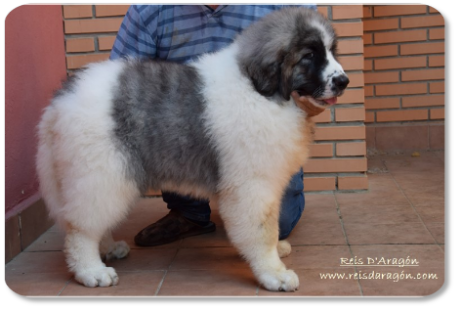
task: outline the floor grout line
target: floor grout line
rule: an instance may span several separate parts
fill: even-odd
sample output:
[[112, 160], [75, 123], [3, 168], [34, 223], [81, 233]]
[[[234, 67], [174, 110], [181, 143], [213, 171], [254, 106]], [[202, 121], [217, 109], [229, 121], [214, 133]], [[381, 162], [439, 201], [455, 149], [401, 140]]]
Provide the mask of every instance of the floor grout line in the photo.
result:
[[57, 295], [57, 296], [61, 296], [62, 293], [68, 285], [69, 285], [73, 278], [73, 276], [69, 278], [65, 283], [63, 287], [59, 292]]
[[165, 271], [162, 279], [159, 284], [155, 293], [154, 296], [158, 296], [158, 294], [162, 286], [167, 274], [169, 271], [174, 261], [175, 260], [180, 249], [181, 248], [177, 248], [175, 253], [168, 267]]
[[158, 294], [162, 286], [167, 274], [168, 270], [165, 270], [162, 278], [158, 285], [158, 286], [153, 296], [158, 296]]
[[[352, 257], [353, 259], [354, 257], [354, 255], [350, 244], [348, 238], [345, 228], [344, 222], [341, 214], [340, 207], [340, 206], [337, 200], [336, 194], [334, 192], [334, 197], [336, 208], [337, 214], [338, 214], [343, 233], [345, 238], [346, 244], [348, 247], [348, 249]], [[359, 279], [357, 280], [360, 296], [364, 296], [361, 284]], [[358, 267], [354, 267], [355, 274], [356, 273], [358, 273], [357, 268]]]

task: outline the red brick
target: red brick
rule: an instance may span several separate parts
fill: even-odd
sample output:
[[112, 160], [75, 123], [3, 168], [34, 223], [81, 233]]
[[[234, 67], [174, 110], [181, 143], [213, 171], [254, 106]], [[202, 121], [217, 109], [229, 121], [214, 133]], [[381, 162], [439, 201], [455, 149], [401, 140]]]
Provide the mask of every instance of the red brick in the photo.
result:
[[338, 98], [338, 104], [349, 104], [360, 103], [364, 103], [364, 89], [359, 88], [361, 89], [349, 89], [345, 90], [345, 92], [342, 96]]
[[363, 30], [366, 31], [388, 30], [390, 30], [399, 29], [399, 18], [391, 18], [389, 19], [384, 19], [366, 20], [364, 21]]
[[98, 42], [99, 50], [103, 51], [104, 50], [111, 50], [113, 46], [116, 36], [103, 36], [105, 37], [100, 37], [98, 38]]
[[444, 73], [444, 69], [427, 69], [423, 70], [417, 70], [403, 71], [402, 74], [402, 81], [415, 81], [434, 80], [439, 80], [444, 79], [445, 74]]
[[314, 137], [316, 141], [343, 140], [348, 140], [365, 139], [365, 126], [333, 126], [331, 127], [318, 127], [316, 128]]
[[304, 178], [304, 191], [329, 191], [336, 190], [336, 178], [334, 177], [307, 177], [309, 178]]
[[443, 108], [439, 109], [430, 109], [430, 119], [433, 120], [444, 119], [445, 117], [445, 109]]
[[429, 29], [429, 38], [430, 40], [434, 40], [445, 39], [445, 29], [443, 28], [437, 28], [433, 29]]
[[318, 5], [317, 7], [317, 11], [323, 15], [324, 17], [328, 18], [328, 6], [322, 6]]
[[363, 17], [363, 10], [362, 5], [335, 5], [333, 6], [332, 7], [332, 16], [333, 20], [350, 19], [359, 19]]
[[335, 111], [335, 121], [338, 122], [365, 121], [365, 110], [363, 105], [362, 107], [352, 108], [336, 108]]
[[96, 17], [101, 17], [120, 16], [124, 16], [126, 13], [130, 5], [96, 5], [95, 7]]
[[68, 20], [64, 21], [64, 25], [65, 33], [68, 34], [94, 33], [99, 33], [99, 32], [103, 33], [112, 32], [116, 33], [119, 29], [122, 22], [123, 18], [104, 18], [102, 19], [95, 19], [73, 20]]
[[369, 71], [373, 70], [373, 60], [371, 59], [365, 59], [364, 62], [364, 71]]
[[393, 71], [389, 72], [368, 72], [364, 74], [364, 79], [366, 84], [385, 83], [394, 82], [398, 82], [399, 80], [399, 71]]
[[335, 30], [338, 37], [354, 37], [359, 36], [360, 38], [363, 34], [363, 22], [356, 22], [344, 23], [340, 22], [342, 23], [337, 23], [333, 24], [333, 26]]
[[363, 48], [363, 40], [361, 39], [353, 39], [351, 40], [339, 40], [338, 43], [338, 54], [362, 54], [364, 49]]
[[80, 55], [70, 56], [66, 57], [67, 64], [67, 68], [70, 69], [76, 69], [82, 67], [87, 64], [89, 63], [101, 61], [108, 59], [110, 55], [110, 53], [104, 53], [100, 54], [92, 54]]
[[375, 113], [373, 112], [366, 112], [365, 124], [366, 123], [371, 123], [375, 122]]
[[364, 45], [368, 45], [373, 44], [373, 33], [366, 33], [362, 35], [364, 36], [363, 37]]
[[400, 57], [396, 58], [374, 59], [374, 66], [375, 70], [379, 70], [400, 69], [417, 68], [426, 67], [427, 62], [427, 58], [424, 56], [420, 56], [416, 57]]
[[66, 44], [66, 52], [70, 53], [81, 52], [91, 52], [95, 51], [94, 38], [69, 38], [65, 40]]
[[424, 95], [420, 96], [416, 96], [404, 97], [402, 99], [402, 105], [404, 108], [413, 107], [436, 106], [443, 106], [445, 102], [445, 98], [444, 95]]
[[412, 55], [429, 54], [433, 54], [444, 53], [445, 46], [444, 42], [432, 42], [434, 43], [429, 42], [431, 43], [409, 44], [405, 44], [401, 45], [401, 55]]
[[81, 18], [88, 18], [92, 17], [92, 6], [90, 5], [64, 5], [63, 8], [63, 14], [64, 18], [68, 19]]
[[311, 158], [324, 157], [332, 157], [333, 155], [333, 144], [331, 143], [322, 143], [320, 144], [314, 144], [310, 145], [310, 150], [309, 155]]
[[366, 155], [366, 143], [364, 142], [348, 142], [346, 143], [337, 143], [336, 148], [336, 155], [339, 156], [357, 156]]
[[445, 90], [444, 83], [445, 82], [431, 82], [433, 83], [429, 83], [430, 92], [431, 94], [436, 93], [444, 93], [444, 88]]
[[312, 118], [312, 120], [316, 123], [327, 123], [331, 122], [331, 110], [329, 109], [325, 109], [324, 111], [317, 115]]
[[350, 176], [338, 177], [338, 189], [341, 190], [364, 190], [368, 189], [368, 179], [366, 175], [362, 175], [364, 176]]
[[405, 110], [383, 111], [377, 111], [377, 122], [390, 122], [405, 121], [428, 120], [428, 110], [424, 109], [422, 110]]
[[436, 9], [432, 7], [429, 6], [429, 13], [435, 14], [438, 13], [439, 15], [440, 12]]
[[401, 27], [404, 28], [418, 28], [427, 27], [440, 26], [444, 26], [444, 20], [442, 16], [440, 15], [430, 15], [432, 16], [410, 17], [402, 18], [401, 21]]
[[348, 75], [350, 82], [348, 86], [348, 87], [352, 88], [357, 87], [363, 87], [364, 85], [364, 74], [362, 73], [348, 73]]
[[363, 157], [364, 158], [340, 159], [312, 159], [308, 160], [304, 167], [304, 172], [309, 173], [334, 173], [357, 172], [363, 172], [367, 171], [367, 159]]
[[372, 85], [365, 85], [364, 89], [365, 91], [365, 96], [367, 97], [374, 96], [374, 86]]
[[376, 97], [374, 98], [366, 98], [365, 103], [366, 110], [367, 109], [380, 109], [399, 108], [400, 106], [400, 98], [398, 97], [384, 98]]
[[406, 42], [425, 41], [427, 38], [427, 34], [426, 30], [405, 30], [403, 31], [398, 31], [380, 32], [374, 33], [374, 44], [377, 44]]
[[375, 86], [376, 90], [376, 96], [380, 96], [401, 95], [410, 95], [423, 94], [427, 93], [427, 83], [399, 83], [397, 84], [384, 84]]
[[387, 45], [383, 46], [368, 46], [364, 47], [364, 54], [365, 58], [381, 57], [388, 56], [397, 56], [398, 54], [398, 45]]
[[372, 14], [373, 12], [373, 6], [369, 5], [364, 5], [363, 8], [363, 18], [370, 18], [374, 15]]
[[364, 68], [364, 58], [361, 54], [360, 56], [341, 56], [337, 58], [345, 71], [350, 70], [363, 70]]
[[437, 55], [433, 56], [429, 56], [429, 66], [432, 67], [444, 67], [445, 65], [445, 56], [443, 55]]
[[375, 5], [374, 8], [374, 17], [400, 16], [405, 15], [413, 15], [422, 14], [426, 13], [426, 6], [424, 5], [385, 5], [379, 6], [381, 5]]

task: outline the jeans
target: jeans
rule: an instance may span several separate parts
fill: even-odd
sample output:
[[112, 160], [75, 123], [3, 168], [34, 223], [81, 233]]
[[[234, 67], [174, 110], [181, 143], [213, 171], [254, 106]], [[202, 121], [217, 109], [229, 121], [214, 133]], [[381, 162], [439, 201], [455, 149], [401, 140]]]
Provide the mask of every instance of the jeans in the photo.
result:
[[[286, 189], [282, 199], [279, 223], [279, 239], [281, 240], [287, 238], [299, 220], [304, 209], [305, 201], [303, 190], [303, 169], [301, 168], [299, 172], [294, 175]], [[203, 222], [209, 222], [211, 210], [209, 204], [209, 200], [198, 200], [189, 196], [182, 196], [175, 193], [167, 192], [163, 192], [162, 194], [164, 202], [166, 202], [168, 208], [179, 212], [185, 217], [194, 221]]]

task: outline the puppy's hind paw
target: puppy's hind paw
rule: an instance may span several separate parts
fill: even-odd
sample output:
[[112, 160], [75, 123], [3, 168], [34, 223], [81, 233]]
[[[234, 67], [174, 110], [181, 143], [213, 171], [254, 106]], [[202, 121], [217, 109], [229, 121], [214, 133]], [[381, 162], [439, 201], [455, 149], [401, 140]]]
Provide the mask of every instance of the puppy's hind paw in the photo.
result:
[[279, 240], [277, 246], [277, 250], [280, 257], [280, 258], [287, 257], [291, 252], [291, 247], [290, 243], [286, 240]]
[[128, 245], [125, 241], [117, 241], [110, 245], [110, 246], [108, 250], [103, 255], [103, 259], [107, 261], [107, 260], [114, 259], [120, 259], [124, 258], [128, 255], [130, 251], [130, 247]]

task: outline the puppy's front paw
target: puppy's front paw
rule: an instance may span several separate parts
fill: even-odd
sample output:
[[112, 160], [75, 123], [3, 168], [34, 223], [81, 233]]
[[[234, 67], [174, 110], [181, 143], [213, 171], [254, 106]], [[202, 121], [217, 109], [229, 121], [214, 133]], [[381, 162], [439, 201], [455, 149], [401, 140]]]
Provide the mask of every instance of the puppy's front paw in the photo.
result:
[[261, 283], [267, 290], [274, 291], [294, 291], [298, 289], [299, 285], [299, 281], [298, 277], [294, 271], [292, 270], [283, 269], [282, 271], [272, 272], [266, 272], [261, 274], [259, 279]]
[[75, 279], [80, 283], [88, 287], [103, 287], [114, 286], [118, 284], [118, 276], [114, 269], [110, 267], [101, 267], [99, 268], [94, 268], [80, 271], [75, 274]]

